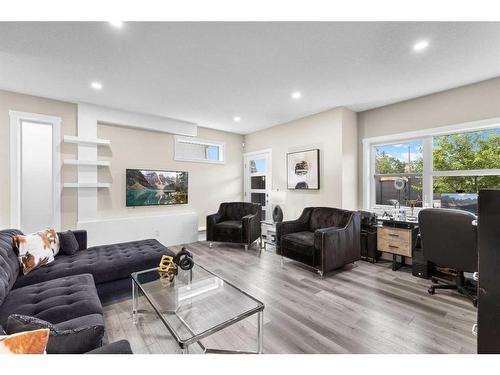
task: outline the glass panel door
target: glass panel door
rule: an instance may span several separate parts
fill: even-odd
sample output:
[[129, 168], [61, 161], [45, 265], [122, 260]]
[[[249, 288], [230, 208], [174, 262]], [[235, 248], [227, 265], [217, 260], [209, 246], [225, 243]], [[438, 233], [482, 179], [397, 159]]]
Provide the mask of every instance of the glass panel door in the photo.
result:
[[246, 154], [244, 158], [244, 174], [245, 178], [244, 189], [244, 200], [248, 202], [257, 203], [262, 206], [262, 215], [261, 220], [270, 220], [271, 216], [268, 206], [268, 199], [271, 186], [270, 162], [271, 158], [269, 152], [263, 152], [261, 153], [256, 153]]
[[54, 224], [53, 195], [53, 129], [51, 124], [46, 124], [23, 121], [21, 124], [21, 140], [20, 144], [21, 174], [20, 178], [21, 186], [21, 218], [20, 222], [21, 228], [25, 233], [32, 233], [50, 226]]

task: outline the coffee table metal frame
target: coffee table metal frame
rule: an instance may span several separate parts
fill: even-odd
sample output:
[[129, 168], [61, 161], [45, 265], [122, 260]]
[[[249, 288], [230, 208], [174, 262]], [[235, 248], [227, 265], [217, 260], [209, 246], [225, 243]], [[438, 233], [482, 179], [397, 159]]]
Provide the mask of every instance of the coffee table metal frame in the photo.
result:
[[[150, 269], [132, 273], [132, 314], [133, 324], [137, 324], [138, 307], [139, 291], [143, 294], [155, 311], [158, 316], [178, 343], [182, 354], [189, 354], [189, 346], [196, 343], [202, 349], [203, 353], [230, 354], [263, 354], [263, 331], [264, 319], [263, 317], [265, 305], [260, 301], [231, 283], [221, 277], [201, 266], [197, 263], [195, 266], [200, 268], [212, 275], [220, 279], [225, 283], [239, 291], [241, 293], [258, 303], [258, 306], [210, 328], [196, 335], [183, 318], [173, 311], [171, 313], [176, 315], [186, 328], [193, 336], [186, 340], [181, 339], [175, 331], [164, 318], [158, 307], [153, 300], [143, 288], [141, 284], [137, 279], [137, 275], [157, 270], [157, 268]], [[258, 314], [257, 335], [257, 351], [243, 351], [219, 349], [208, 348], [203, 345], [200, 340], [209, 336], [232, 325], [253, 315]], [[190, 270], [190, 275], [192, 280], [192, 270]]]

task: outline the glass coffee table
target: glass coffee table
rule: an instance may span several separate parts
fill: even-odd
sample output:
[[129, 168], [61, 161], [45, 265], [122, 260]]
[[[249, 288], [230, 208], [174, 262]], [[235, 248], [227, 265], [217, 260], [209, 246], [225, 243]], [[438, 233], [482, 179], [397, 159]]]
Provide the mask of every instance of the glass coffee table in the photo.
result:
[[[204, 353], [252, 353], [259, 354], [263, 352], [263, 316], [264, 304], [240, 289], [196, 263], [190, 271], [179, 270], [178, 274], [172, 282], [161, 277], [158, 268], [132, 273], [133, 323], [137, 323], [139, 293], [143, 294], [156, 313], [159, 318], [177, 342], [183, 354], [189, 353], [189, 345], [198, 344]], [[253, 315], [257, 315], [257, 350], [253, 352], [206, 348], [200, 340]]]

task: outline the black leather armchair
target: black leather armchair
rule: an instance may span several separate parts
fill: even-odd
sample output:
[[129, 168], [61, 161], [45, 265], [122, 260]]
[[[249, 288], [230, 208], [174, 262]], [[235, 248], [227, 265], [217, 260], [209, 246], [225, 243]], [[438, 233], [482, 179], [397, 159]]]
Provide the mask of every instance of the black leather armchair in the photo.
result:
[[227, 242], [244, 244], [246, 249], [256, 240], [260, 238], [261, 234], [261, 216], [262, 210], [261, 205], [247, 202], [227, 202], [221, 204], [217, 213], [207, 216], [207, 239], [212, 247], [211, 242]]
[[284, 257], [298, 261], [315, 268], [322, 278], [328, 272], [354, 262], [360, 259], [360, 214], [356, 212], [326, 207], [309, 207], [304, 209], [301, 215], [297, 220], [277, 223], [277, 252]]
[[[438, 278], [434, 276], [431, 278], [433, 283], [428, 290], [429, 294], [434, 294], [436, 289], [457, 289], [460, 293], [465, 295], [472, 300], [475, 307], [477, 304], [477, 292], [472, 292], [466, 287], [464, 272], [474, 272], [478, 271], [478, 251], [477, 228], [473, 223], [476, 219], [475, 215], [471, 213], [454, 209], [441, 209], [428, 208], [420, 211], [418, 217], [423, 253], [426, 260], [439, 266], [451, 268], [457, 272], [456, 278], [455, 282], [451, 284], [442, 279]], [[443, 284], [438, 285], [439, 281]]]

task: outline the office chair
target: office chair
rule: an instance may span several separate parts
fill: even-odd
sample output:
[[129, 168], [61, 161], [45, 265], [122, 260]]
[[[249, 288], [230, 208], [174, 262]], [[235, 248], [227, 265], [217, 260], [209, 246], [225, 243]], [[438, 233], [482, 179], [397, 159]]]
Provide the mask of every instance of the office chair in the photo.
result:
[[436, 289], [457, 289], [459, 293], [463, 294], [472, 300], [474, 306], [477, 306], [477, 296], [470, 292], [465, 286], [464, 272], [477, 272], [478, 266], [477, 227], [472, 223], [477, 217], [469, 212], [452, 209], [436, 209], [431, 208], [421, 210], [418, 216], [419, 225], [424, 256], [426, 260], [440, 266], [450, 268], [457, 272], [456, 279], [454, 284], [437, 284], [445, 281], [433, 276], [431, 279], [433, 283], [428, 290], [429, 294], [434, 294]]

